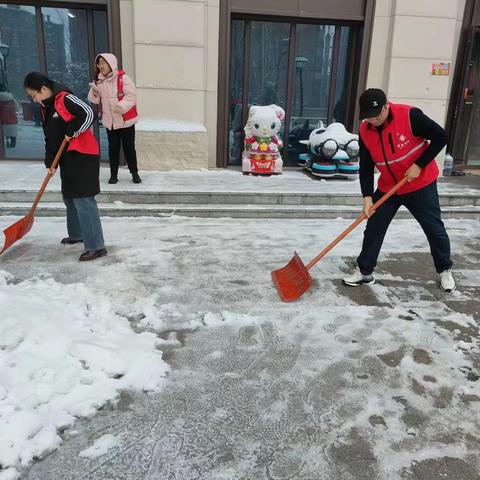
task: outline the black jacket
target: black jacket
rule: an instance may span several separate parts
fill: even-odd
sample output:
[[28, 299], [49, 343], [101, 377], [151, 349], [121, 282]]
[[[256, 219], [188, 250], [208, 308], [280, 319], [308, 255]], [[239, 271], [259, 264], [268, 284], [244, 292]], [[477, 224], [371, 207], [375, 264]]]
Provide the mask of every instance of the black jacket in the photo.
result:
[[[94, 116], [90, 106], [71, 94], [69, 89], [62, 85], [54, 82], [52, 97], [44, 101], [42, 109], [43, 128], [45, 137], [45, 164], [47, 168], [50, 166], [65, 136], [73, 137], [81, 129], [91, 126]], [[99, 156], [85, 154], [75, 151], [69, 151], [64, 153], [60, 162], [60, 171], [63, 196], [67, 198], [78, 198], [94, 196], [100, 192], [99, 177]], [[70, 122], [66, 123], [55, 109], [55, 98], [62, 90], [70, 93], [65, 96], [64, 103], [66, 108], [74, 117]]]

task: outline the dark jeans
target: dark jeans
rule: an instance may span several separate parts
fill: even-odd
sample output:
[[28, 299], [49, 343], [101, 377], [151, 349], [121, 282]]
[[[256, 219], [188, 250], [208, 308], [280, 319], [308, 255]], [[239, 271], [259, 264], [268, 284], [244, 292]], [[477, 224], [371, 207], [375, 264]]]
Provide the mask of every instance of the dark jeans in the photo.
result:
[[116, 178], [118, 174], [119, 164], [120, 146], [122, 145], [128, 167], [131, 174], [138, 173], [137, 163], [137, 159], [135, 147], [135, 125], [129, 126], [131, 127], [112, 130], [107, 129], [106, 128], [109, 146], [109, 157], [111, 176]]
[[[452, 264], [450, 257], [450, 241], [442, 221], [437, 188], [437, 181], [425, 187], [404, 195], [392, 195], [368, 220], [364, 234], [362, 250], [357, 260], [357, 263], [363, 275], [370, 275], [376, 266], [381, 247], [388, 227], [401, 205], [405, 206], [419, 223], [423, 230], [429, 243], [431, 253], [437, 273], [451, 268]], [[377, 201], [384, 193], [377, 190], [373, 196], [373, 202]]]

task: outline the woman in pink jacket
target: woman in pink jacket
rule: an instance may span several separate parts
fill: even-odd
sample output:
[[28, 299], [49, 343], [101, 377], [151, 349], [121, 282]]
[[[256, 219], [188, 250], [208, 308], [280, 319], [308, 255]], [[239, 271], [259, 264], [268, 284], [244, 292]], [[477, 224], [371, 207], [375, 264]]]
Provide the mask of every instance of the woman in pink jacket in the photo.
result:
[[133, 80], [118, 68], [117, 58], [111, 53], [102, 53], [95, 58], [95, 68], [96, 74], [87, 98], [93, 103], [99, 105], [99, 115], [107, 132], [109, 147], [109, 158], [111, 175], [108, 184], [116, 184], [118, 180], [120, 145], [122, 145], [130, 172], [134, 183], [141, 183], [141, 179], [138, 174], [137, 161], [135, 146], [135, 124], [138, 119], [136, 104], [136, 89]]

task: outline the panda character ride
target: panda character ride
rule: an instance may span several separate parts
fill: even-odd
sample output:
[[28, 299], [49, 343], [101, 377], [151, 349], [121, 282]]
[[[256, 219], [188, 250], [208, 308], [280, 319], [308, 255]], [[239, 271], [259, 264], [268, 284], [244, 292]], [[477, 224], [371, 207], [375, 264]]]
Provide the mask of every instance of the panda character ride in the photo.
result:
[[304, 153], [299, 155], [299, 164], [307, 171], [316, 177], [325, 178], [350, 179], [354, 179], [358, 177], [359, 169], [359, 148], [358, 135], [353, 134], [348, 132], [343, 124], [339, 123], [332, 123], [325, 128], [323, 126], [312, 131], [308, 140], [299, 141], [308, 147], [309, 153]]

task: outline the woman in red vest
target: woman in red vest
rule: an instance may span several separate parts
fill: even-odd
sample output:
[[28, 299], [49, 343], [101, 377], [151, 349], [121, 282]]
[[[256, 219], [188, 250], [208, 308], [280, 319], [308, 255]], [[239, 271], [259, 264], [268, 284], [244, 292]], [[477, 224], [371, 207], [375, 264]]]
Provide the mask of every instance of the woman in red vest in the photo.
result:
[[88, 100], [99, 105], [99, 115], [106, 130], [109, 144], [109, 156], [111, 175], [108, 183], [115, 185], [118, 181], [120, 146], [122, 145], [129, 170], [132, 176], [133, 183], [141, 183], [141, 179], [138, 173], [137, 160], [135, 145], [135, 125], [138, 119], [136, 104], [136, 89], [133, 80], [121, 70], [117, 69], [117, 58], [112, 53], [102, 53], [95, 58], [95, 78], [88, 95]]
[[49, 167], [64, 138], [70, 142], [60, 161], [60, 170], [62, 194], [67, 210], [67, 226], [68, 236], [61, 241], [64, 246], [83, 242], [85, 250], [80, 256], [79, 261], [93, 260], [107, 254], [104, 243], [103, 232], [95, 197], [100, 192], [99, 181], [99, 145], [90, 128], [94, 119], [94, 115], [91, 107], [74, 95], [65, 87], [38, 72], [32, 72], [25, 77], [24, 86], [28, 95], [37, 103], [41, 104], [42, 122], [45, 138], [45, 164], [52, 175], [56, 172]]
[[[360, 179], [364, 211], [369, 218], [365, 230], [362, 250], [357, 260], [357, 266], [352, 274], [342, 279], [346, 285], [355, 286], [375, 283], [373, 273], [387, 229], [400, 206], [405, 206], [419, 223], [427, 237], [436, 270], [439, 275], [440, 287], [447, 292], [453, 291], [456, 287], [451, 270], [452, 265], [449, 238], [442, 221], [437, 188], [437, 179], [439, 172], [435, 157], [447, 144], [447, 136], [444, 129], [418, 109], [408, 105], [396, 104], [388, 101], [383, 90], [371, 88], [365, 91], [360, 98], [360, 119], [364, 120], [360, 127]], [[370, 211], [372, 204], [406, 176], [409, 182], [374, 212]], [[374, 192], [374, 170], [375, 166], [380, 173], [376, 190]]]

